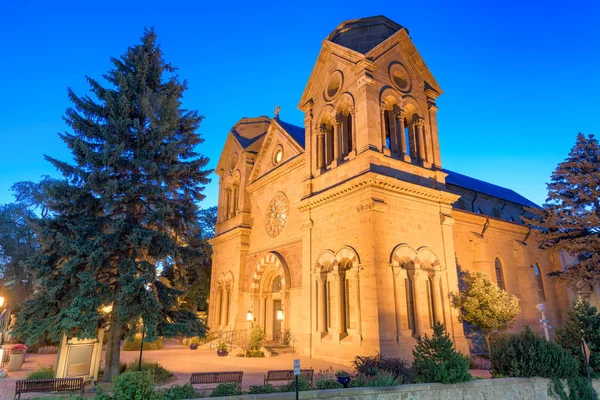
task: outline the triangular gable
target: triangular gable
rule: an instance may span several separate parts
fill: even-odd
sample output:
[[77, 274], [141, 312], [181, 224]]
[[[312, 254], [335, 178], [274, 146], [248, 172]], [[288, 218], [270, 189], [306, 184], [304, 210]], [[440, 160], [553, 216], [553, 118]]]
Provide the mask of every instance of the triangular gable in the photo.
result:
[[[276, 169], [284, 164], [289, 160], [304, 152], [304, 145], [303, 128], [281, 121], [277, 119], [273, 119], [262, 143], [262, 145], [257, 155], [256, 160], [250, 175], [250, 183], [272, 170]], [[276, 165], [273, 161], [273, 157], [275, 150], [280, 147], [283, 151], [283, 157]]]
[[215, 172], [220, 175], [220, 171], [228, 171], [231, 169], [230, 166], [231, 158], [233, 153], [236, 152], [238, 153], [238, 163], [240, 158], [239, 156], [244, 150], [243, 146], [235, 135], [230, 131], [227, 138], [222, 152], [216, 167]]
[[327, 40], [325, 40], [300, 100], [298, 107], [302, 109], [307, 102], [313, 97], [312, 94], [315, 85], [322, 85], [322, 83], [316, 78], [322, 74], [327, 72], [329, 58], [333, 55], [335, 55], [356, 64], [363, 60], [374, 62], [394, 46], [399, 45], [401, 51], [401, 55], [413, 75], [419, 80], [422, 87], [435, 91], [438, 95], [443, 93], [441, 88], [426, 65], [410, 38], [406, 29], [402, 28], [369, 51], [364, 54]]

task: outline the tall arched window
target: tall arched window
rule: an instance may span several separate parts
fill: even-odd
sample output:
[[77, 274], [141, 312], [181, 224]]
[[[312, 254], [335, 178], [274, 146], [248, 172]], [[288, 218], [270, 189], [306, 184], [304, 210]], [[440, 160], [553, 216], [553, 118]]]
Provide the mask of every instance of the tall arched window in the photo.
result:
[[505, 285], [501, 261], [497, 257], [495, 260], [495, 272], [496, 276], [497, 284], [502, 290], [506, 290]]
[[431, 280], [428, 277], [425, 282], [427, 296], [427, 300], [429, 319], [429, 324], [430, 328], [433, 328], [434, 323], [433, 302], [433, 293]]
[[325, 152], [326, 160], [325, 158], [326, 165], [327, 165], [331, 164], [334, 158], [334, 130], [332, 125], [327, 125], [326, 127], [325, 140]]
[[342, 123], [342, 156], [344, 157], [354, 150], [353, 135], [353, 130], [352, 123], [353, 125], [352, 115], [349, 111], [347, 115], [343, 116]]
[[538, 265], [536, 264], [535, 263], [533, 267], [536, 280], [537, 289], [538, 293], [538, 298], [541, 302], [546, 300], [543, 282], [540, 269]]
[[393, 118], [391, 118], [390, 112], [391, 111], [387, 110], [384, 113], [385, 134], [386, 135], [385, 144], [386, 149], [391, 149], [391, 131], [392, 133], [391, 125], [391, 121], [393, 121]]
[[413, 280], [409, 277], [405, 279], [406, 295], [408, 315], [408, 326], [410, 330], [411, 330], [413, 334], [416, 332], [415, 319], [415, 312], [413, 297], [414, 286], [413, 285]]
[[407, 121], [405, 117], [404, 122], [404, 132], [400, 133], [404, 135], [406, 147], [406, 154], [410, 157], [412, 153], [411, 148], [411, 142], [409, 134], [409, 126]]

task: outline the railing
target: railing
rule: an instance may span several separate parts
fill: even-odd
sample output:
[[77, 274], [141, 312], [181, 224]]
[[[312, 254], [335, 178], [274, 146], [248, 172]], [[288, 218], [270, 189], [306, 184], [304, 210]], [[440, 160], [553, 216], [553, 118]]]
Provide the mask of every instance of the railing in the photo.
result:
[[225, 343], [229, 346], [229, 350], [233, 350], [233, 344], [238, 341], [241, 336], [245, 336], [248, 332], [247, 328], [240, 330], [236, 330], [220, 331], [212, 332], [213, 338], [209, 341], [203, 344], [208, 344], [210, 351], [217, 347], [216, 346], [215, 342], [219, 343], [221, 342]]

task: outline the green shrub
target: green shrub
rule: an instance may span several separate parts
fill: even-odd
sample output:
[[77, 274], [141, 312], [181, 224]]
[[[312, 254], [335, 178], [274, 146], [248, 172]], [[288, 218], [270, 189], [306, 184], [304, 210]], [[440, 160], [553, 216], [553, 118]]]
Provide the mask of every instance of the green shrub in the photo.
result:
[[471, 380], [472, 377], [469, 371], [470, 363], [469, 358], [456, 351], [454, 345], [449, 336], [445, 331], [444, 325], [436, 322], [433, 328], [433, 334], [430, 339], [427, 335], [418, 338], [416, 347], [413, 350], [414, 361], [413, 362], [414, 380], [418, 383], [422, 383], [437, 382], [447, 384], [457, 383]]
[[[139, 351], [141, 343], [141, 336], [136, 334], [135, 338], [127, 339], [123, 342], [122, 349], [124, 351]], [[163, 340], [164, 339], [160, 338], [156, 341], [152, 342], [143, 342], [143, 350], [159, 350], [163, 348]]]
[[125, 373], [115, 378], [113, 388], [114, 398], [121, 400], [147, 400], [152, 398], [154, 394], [154, 382], [152, 376], [145, 372], [125, 372]]
[[351, 379], [350, 384], [351, 387], [368, 387], [391, 386], [396, 386], [402, 383], [400, 379], [395, 377], [392, 373], [384, 371], [379, 371], [376, 375], [372, 376], [364, 375], [357, 375]]
[[26, 376], [26, 379], [49, 379], [54, 378], [54, 367], [52, 366], [40, 366], [40, 367]]
[[522, 332], [505, 335], [499, 335], [491, 339], [491, 366], [493, 375], [502, 375], [512, 377], [536, 377], [568, 379], [579, 375], [579, 362], [564, 349], [554, 342], [549, 342], [533, 333], [527, 326]]
[[392, 373], [394, 377], [399, 378], [400, 383], [410, 383], [412, 374], [411, 364], [406, 360], [395, 357], [383, 357], [379, 354], [372, 356], [356, 356], [352, 363], [357, 374], [368, 376], [375, 376], [381, 372], [387, 372]]
[[[141, 368], [142, 372], [146, 372], [152, 376], [156, 384], [160, 384], [164, 383], [174, 375], [159, 364], [154, 362], [148, 362], [142, 360]], [[126, 371], [133, 372], [138, 371], [138, 360], [135, 360], [126, 365]]]
[[[311, 383], [305, 378], [301, 375], [299, 376], [298, 377], [298, 390], [301, 391], [305, 391], [312, 390]], [[294, 379], [287, 384], [283, 386], [280, 388], [280, 392], [295, 392], [296, 388], [296, 384]]]
[[343, 386], [339, 381], [338, 383], [337, 379], [322, 378], [318, 378], [315, 383], [315, 386], [317, 390], [322, 390], [335, 389], [342, 388]]
[[273, 386], [274, 385], [268, 384], [264, 384], [266, 385], [254, 385], [250, 386], [250, 388], [248, 392], [248, 394], [265, 394], [274, 393], [278, 392], [278, 389]]
[[155, 400], [176, 400], [193, 399], [198, 397], [198, 393], [192, 385], [188, 384], [182, 385], [176, 385], [166, 389], [159, 390], [155, 396]]
[[209, 397], [220, 397], [238, 395], [242, 395], [243, 393], [236, 383], [219, 383], [213, 391]]

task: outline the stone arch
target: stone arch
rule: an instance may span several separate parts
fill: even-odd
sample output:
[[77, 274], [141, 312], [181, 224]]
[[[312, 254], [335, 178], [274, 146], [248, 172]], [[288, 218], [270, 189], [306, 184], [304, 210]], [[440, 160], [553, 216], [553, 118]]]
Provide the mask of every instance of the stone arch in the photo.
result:
[[334, 113], [334, 109], [333, 105], [329, 104], [325, 106], [324, 106], [320, 112], [318, 118], [316, 119], [317, 123], [317, 128], [318, 128], [323, 124], [331, 124], [331, 120], [332, 116]]
[[412, 119], [412, 116], [415, 114], [421, 115], [422, 111], [421, 107], [418, 102], [413, 96], [409, 95], [403, 95], [402, 98], [401, 103], [402, 107], [406, 110], [407, 115]]
[[349, 246], [344, 246], [335, 254], [335, 262], [338, 267], [346, 259], [352, 267], [357, 267], [360, 263], [360, 259], [355, 249]]
[[350, 112], [351, 108], [355, 107], [355, 102], [354, 98], [350, 92], [343, 92], [340, 96], [335, 105], [335, 111], [339, 114], [346, 115]]
[[336, 260], [335, 257], [335, 253], [331, 250], [327, 249], [320, 254], [317, 259], [315, 266], [315, 273], [325, 272], [331, 266], [333, 266]]
[[290, 288], [291, 279], [289, 269], [282, 256], [276, 252], [269, 252], [262, 257], [257, 263], [252, 277], [252, 281], [250, 287], [252, 291], [257, 292], [259, 291], [262, 276], [266, 268], [272, 266], [274, 267], [281, 278], [281, 287], [286, 290]]
[[404, 243], [398, 245], [394, 247], [390, 257], [390, 264], [396, 267], [402, 267], [406, 263], [413, 262], [417, 256], [417, 252], [411, 247], [408, 244]]
[[385, 104], [386, 109], [391, 110], [394, 105], [401, 106], [402, 95], [394, 88], [390, 86], [384, 86], [381, 90], [379, 94], [379, 100], [381, 104]]
[[442, 267], [438, 257], [428, 246], [423, 246], [417, 249], [415, 263], [420, 265], [422, 269], [432, 270], [442, 270]]

